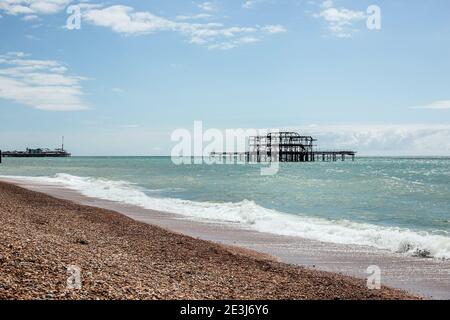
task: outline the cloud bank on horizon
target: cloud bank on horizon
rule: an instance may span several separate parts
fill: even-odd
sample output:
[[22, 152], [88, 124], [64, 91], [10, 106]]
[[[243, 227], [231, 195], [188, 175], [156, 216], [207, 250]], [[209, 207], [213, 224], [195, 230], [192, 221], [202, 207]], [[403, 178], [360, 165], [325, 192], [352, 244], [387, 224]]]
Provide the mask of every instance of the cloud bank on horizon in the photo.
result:
[[438, 100], [425, 105], [419, 106], [415, 106], [410, 108], [417, 109], [450, 109], [450, 100]]
[[436, 155], [440, 155], [444, 156], [450, 154], [450, 125], [405, 124], [389, 125], [313, 125], [297, 128], [302, 132], [306, 132], [318, 138], [321, 146], [326, 149], [333, 148], [340, 148], [353, 150], [357, 150], [359, 154], [366, 155], [418, 156], [423, 155], [431, 156]]
[[[315, 137], [321, 149], [349, 149], [357, 151], [359, 156], [450, 156], [450, 125], [432, 125], [422, 124], [414, 125], [408, 124], [386, 125], [313, 125], [297, 127], [285, 127], [286, 130], [291, 130]], [[171, 148], [176, 144], [169, 139], [173, 129], [159, 129], [144, 127], [137, 125], [124, 125], [119, 125], [114, 129], [93, 133], [88, 130], [76, 132], [66, 136], [67, 146], [73, 154], [87, 156], [103, 155], [108, 156], [158, 155], [163, 156], [170, 155]], [[60, 137], [54, 134], [19, 132], [15, 133], [5, 132], [1, 136], [3, 141], [2, 146], [7, 149], [23, 149], [27, 147], [42, 147], [42, 141], [49, 141], [49, 146], [58, 145]], [[93, 134], [97, 143], [96, 147], [92, 148], [91, 143]]]

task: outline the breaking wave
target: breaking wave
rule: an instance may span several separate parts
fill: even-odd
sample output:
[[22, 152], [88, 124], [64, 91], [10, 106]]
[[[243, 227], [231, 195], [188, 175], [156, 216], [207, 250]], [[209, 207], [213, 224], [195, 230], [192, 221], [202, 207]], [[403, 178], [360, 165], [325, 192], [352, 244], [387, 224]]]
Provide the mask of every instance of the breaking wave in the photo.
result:
[[77, 191], [86, 196], [119, 202], [155, 210], [175, 213], [195, 219], [204, 219], [237, 224], [241, 227], [258, 231], [281, 235], [296, 236], [319, 241], [352, 245], [364, 245], [399, 253], [409, 255], [450, 259], [450, 237], [433, 234], [423, 231], [416, 231], [403, 228], [381, 226], [344, 220], [332, 220], [285, 213], [259, 206], [253, 201], [246, 200], [234, 203], [199, 202], [170, 198], [161, 198], [149, 196], [144, 189], [135, 184], [124, 181], [115, 181], [98, 178], [82, 177], [65, 174], [58, 174], [53, 177], [20, 177], [38, 182], [56, 183]]

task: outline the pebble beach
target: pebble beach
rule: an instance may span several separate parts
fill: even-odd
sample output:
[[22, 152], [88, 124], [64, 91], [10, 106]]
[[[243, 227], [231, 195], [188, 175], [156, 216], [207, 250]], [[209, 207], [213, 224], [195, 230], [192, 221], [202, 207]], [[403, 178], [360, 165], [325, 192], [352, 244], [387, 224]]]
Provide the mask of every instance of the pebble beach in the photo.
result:
[[[413, 299], [418, 298], [403, 291], [384, 287], [380, 290], [368, 290], [364, 280], [331, 273], [323, 272], [278, 262], [266, 255], [236, 247], [225, 246], [175, 233], [156, 226], [135, 221], [116, 212], [82, 205], [24, 189], [8, 183], [0, 183], [0, 299], [249, 299]], [[78, 266], [81, 271], [81, 289], [70, 289], [67, 284], [69, 266]]]

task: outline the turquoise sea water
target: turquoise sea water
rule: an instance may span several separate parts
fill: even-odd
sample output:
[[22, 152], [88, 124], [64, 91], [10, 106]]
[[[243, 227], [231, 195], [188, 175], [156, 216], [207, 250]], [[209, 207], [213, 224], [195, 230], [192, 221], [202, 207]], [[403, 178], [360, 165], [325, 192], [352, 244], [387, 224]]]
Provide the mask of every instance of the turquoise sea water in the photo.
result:
[[205, 219], [231, 223], [241, 227], [279, 234], [301, 236], [316, 240], [352, 244], [367, 245], [406, 254], [418, 254], [450, 259], [450, 158], [359, 158], [354, 162], [282, 163], [278, 174], [271, 176], [260, 176], [260, 164], [174, 165], [169, 157], [75, 157], [57, 159], [38, 159], [4, 158], [0, 168], [0, 175], [28, 177], [39, 181], [59, 183], [86, 195], [133, 204], [152, 209], [175, 212], [194, 219]]

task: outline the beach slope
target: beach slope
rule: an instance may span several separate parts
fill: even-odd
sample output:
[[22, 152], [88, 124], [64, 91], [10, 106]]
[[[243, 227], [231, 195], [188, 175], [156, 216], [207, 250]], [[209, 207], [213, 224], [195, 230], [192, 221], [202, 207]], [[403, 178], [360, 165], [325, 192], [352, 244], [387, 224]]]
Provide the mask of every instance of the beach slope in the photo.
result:
[[[411, 299], [415, 297], [403, 291], [384, 287], [380, 290], [368, 290], [364, 280], [323, 272], [277, 262], [267, 256], [234, 247], [228, 247], [171, 232], [156, 226], [139, 222], [113, 211], [80, 205], [5, 183], [0, 182], [0, 299]], [[82, 289], [67, 289], [67, 268], [72, 265], [78, 266], [81, 270]]]

